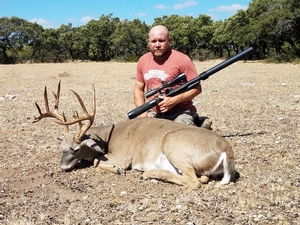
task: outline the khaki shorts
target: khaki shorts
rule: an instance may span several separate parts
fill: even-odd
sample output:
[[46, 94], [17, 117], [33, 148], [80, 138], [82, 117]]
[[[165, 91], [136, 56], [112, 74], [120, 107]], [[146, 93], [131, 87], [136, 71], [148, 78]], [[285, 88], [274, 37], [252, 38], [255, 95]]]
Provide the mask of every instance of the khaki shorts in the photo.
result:
[[171, 120], [175, 122], [191, 125], [195, 125], [194, 122], [195, 118], [198, 117], [198, 114], [189, 110], [184, 110], [176, 112], [160, 114], [157, 114], [154, 110], [150, 109], [148, 112], [148, 116], [157, 118], [161, 118]]

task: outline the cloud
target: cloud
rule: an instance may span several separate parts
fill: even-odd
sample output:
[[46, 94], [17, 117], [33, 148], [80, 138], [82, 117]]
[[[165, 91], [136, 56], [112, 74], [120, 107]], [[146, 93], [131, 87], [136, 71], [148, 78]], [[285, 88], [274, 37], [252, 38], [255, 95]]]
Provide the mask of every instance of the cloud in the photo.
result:
[[82, 23], [87, 23], [91, 20], [95, 18], [92, 17], [90, 16], [86, 16], [80, 19], [81, 24]]
[[198, 4], [197, 1], [191, 0], [187, 0], [187, 1], [181, 4], [175, 4], [173, 7], [173, 9], [182, 9], [188, 7], [193, 6]]
[[206, 15], [211, 17], [213, 19], [211, 20], [217, 21], [215, 20], [219, 20], [219, 16], [218, 16], [214, 14], [206, 14]]
[[68, 18], [66, 19], [68, 23], [74, 23], [78, 21], [77, 19], [72, 18]]
[[44, 28], [48, 28], [53, 27], [53, 23], [45, 19], [41, 18], [34, 18], [30, 20], [30, 22], [39, 24], [40, 25], [44, 27]]
[[163, 10], [169, 8], [167, 6], [162, 4], [157, 4], [159, 5], [155, 5], [154, 8], [159, 10]]
[[207, 10], [210, 12], [221, 12], [234, 13], [241, 9], [246, 10], [247, 8], [247, 6], [243, 6], [239, 4], [233, 4], [229, 6], [227, 6], [221, 5], [221, 6]]
[[136, 14], [138, 15], [136, 16], [141, 17], [147, 17], [149, 15], [143, 12], [140, 12]]

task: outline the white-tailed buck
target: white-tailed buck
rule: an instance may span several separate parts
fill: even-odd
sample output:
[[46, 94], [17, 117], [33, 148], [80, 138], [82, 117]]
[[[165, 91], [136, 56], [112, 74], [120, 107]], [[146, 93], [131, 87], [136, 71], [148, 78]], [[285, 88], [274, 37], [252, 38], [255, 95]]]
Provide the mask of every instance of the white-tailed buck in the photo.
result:
[[[77, 112], [72, 121], [67, 121], [65, 114], [58, 114], [58, 109], [60, 89], [60, 81], [58, 87], [57, 94], [53, 93], [55, 98], [55, 104], [53, 113], [49, 109], [46, 86], [44, 93], [46, 112], [43, 113], [37, 103], [35, 103], [41, 116], [35, 117], [34, 123], [46, 117], [54, 117], [58, 123], [65, 126], [66, 135], [62, 143], [63, 154], [61, 159], [60, 166], [63, 170], [70, 170], [82, 159], [94, 161], [95, 166], [110, 172], [121, 174], [130, 169], [144, 171], [143, 176], [144, 179], [155, 179], [173, 183], [194, 188], [198, 188], [200, 184], [208, 181], [208, 176], [224, 174], [222, 179], [221, 184], [227, 184], [231, 181], [235, 181], [236, 173], [234, 163], [234, 158], [232, 149], [228, 142], [221, 136], [210, 130], [169, 121], [164, 119], [150, 118], [138, 118], [130, 120], [113, 125], [91, 127], [94, 121], [96, 109], [95, 94], [95, 88], [93, 85], [93, 109], [91, 114], [89, 114], [81, 98], [77, 92], [73, 91], [81, 105], [84, 116], [79, 116]], [[74, 133], [68, 132], [68, 125], [79, 123], [79, 129], [78, 133]], [[83, 124], [83, 120], [87, 120], [87, 125]], [[198, 179], [201, 175], [203, 179]]]

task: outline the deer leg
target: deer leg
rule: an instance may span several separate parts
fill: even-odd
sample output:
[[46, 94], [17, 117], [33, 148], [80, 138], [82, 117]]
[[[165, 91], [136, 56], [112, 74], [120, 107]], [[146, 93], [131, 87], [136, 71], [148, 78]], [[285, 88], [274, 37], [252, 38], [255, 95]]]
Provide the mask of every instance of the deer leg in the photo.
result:
[[99, 161], [98, 163], [96, 158], [94, 161], [94, 166], [105, 171], [106, 171], [117, 174], [124, 174], [123, 168], [122, 170], [120, 167], [119, 167], [111, 165], [107, 165], [103, 164]]
[[154, 169], [146, 171], [143, 174], [143, 179], [155, 179], [180, 185], [192, 188], [199, 188], [201, 184], [192, 168], [188, 169], [185, 169], [185, 171], [181, 171], [183, 175], [176, 174], [167, 170], [158, 169]]
[[113, 155], [106, 154], [108, 155], [102, 155], [95, 159], [94, 162], [94, 166], [98, 168], [112, 173], [119, 174], [125, 174], [125, 169], [124, 169], [120, 166], [116, 166], [116, 165], [118, 161], [117, 159], [114, 159]]

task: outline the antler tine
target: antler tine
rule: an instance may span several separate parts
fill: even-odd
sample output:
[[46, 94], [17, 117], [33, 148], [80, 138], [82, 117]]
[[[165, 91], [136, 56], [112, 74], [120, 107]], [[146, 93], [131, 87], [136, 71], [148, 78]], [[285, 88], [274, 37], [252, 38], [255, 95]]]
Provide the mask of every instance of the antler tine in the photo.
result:
[[54, 106], [55, 110], [58, 110], [59, 99], [61, 86], [61, 81], [59, 81], [57, 90], [57, 94], [56, 95], [54, 91], [53, 94], [55, 98], [55, 108]]
[[49, 110], [49, 106], [47, 92], [47, 88], [45, 85], [44, 90], [44, 99], [46, 111], [47, 112], [51, 111]]
[[[58, 108], [60, 91], [60, 87], [61, 81], [59, 81], [58, 86], [57, 94], [53, 93], [55, 98], [55, 103], [54, 112], [51, 112], [49, 108], [48, 98], [47, 93], [47, 88], [45, 85], [44, 92], [44, 96], [45, 108], [46, 112], [44, 113], [43, 114], [37, 102], [35, 102], [35, 104], [37, 108], [40, 115], [38, 117], [34, 117], [34, 119], [33, 123], [37, 122], [44, 118], [48, 117], [52, 117], [57, 119], [57, 120], [61, 122], [65, 122], [67, 121], [65, 115], [60, 115], [58, 112]], [[65, 126], [65, 133], [68, 132], [68, 128], [69, 127]]]
[[[84, 114], [83, 116], [79, 116], [77, 111], [76, 110], [76, 115], [72, 116], [74, 117], [74, 120], [67, 122], [58, 122], [59, 124], [68, 125], [79, 123], [79, 131], [74, 137], [74, 138], [76, 141], [80, 141], [80, 140], [86, 132], [92, 125], [93, 124], [96, 112], [96, 101], [95, 88], [94, 84], [92, 84], [93, 92], [93, 107], [92, 114], [89, 114], [80, 96], [76, 91], [72, 90], [70, 90], [74, 93], [78, 100], [80, 104]], [[83, 120], [88, 120], [88, 123], [84, 126], [82, 125], [82, 121], [85, 121]]]
[[45, 85], [44, 90], [44, 98], [46, 113], [42, 113], [41, 109], [36, 101], [35, 104], [37, 108], [40, 115], [41, 116], [35, 117], [34, 115], [34, 119], [33, 123], [35, 123], [42, 119], [42, 118], [49, 117], [51, 116], [46, 112], [49, 112], [50, 111], [49, 108], [47, 93], [47, 88]]
[[[75, 119], [80, 117], [79, 116], [78, 111], [75, 111], [75, 114], [77, 115], [73, 115], [74, 120]], [[82, 125], [83, 127], [82, 121], [78, 121], [79, 126], [79, 130], [82, 130]]]

